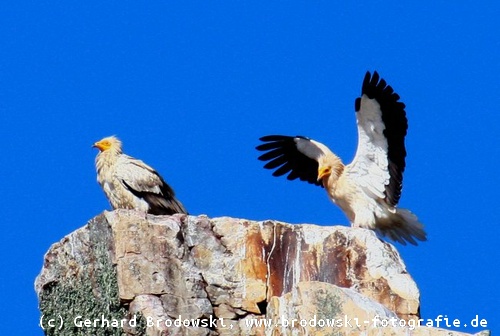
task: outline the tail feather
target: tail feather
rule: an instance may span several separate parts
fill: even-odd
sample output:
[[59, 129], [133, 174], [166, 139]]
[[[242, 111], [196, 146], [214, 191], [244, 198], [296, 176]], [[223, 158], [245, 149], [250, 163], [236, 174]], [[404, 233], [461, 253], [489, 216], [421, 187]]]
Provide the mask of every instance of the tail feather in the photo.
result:
[[149, 207], [148, 213], [155, 215], [172, 215], [177, 213], [184, 214], [188, 214], [188, 213], [180, 201], [178, 201], [172, 194], [167, 197], [160, 196], [155, 194], [150, 193], [144, 195], [144, 200], [148, 203]]
[[408, 210], [404, 209], [396, 209], [396, 213], [391, 215], [388, 220], [381, 221], [377, 222], [375, 230], [384, 237], [386, 236], [390, 239], [398, 242], [404, 245], [407, 243], [414, 245], [418, 245], [417, 241], [427, 241], [427, 235], [422, 224], [418, 220], [416, 216]]

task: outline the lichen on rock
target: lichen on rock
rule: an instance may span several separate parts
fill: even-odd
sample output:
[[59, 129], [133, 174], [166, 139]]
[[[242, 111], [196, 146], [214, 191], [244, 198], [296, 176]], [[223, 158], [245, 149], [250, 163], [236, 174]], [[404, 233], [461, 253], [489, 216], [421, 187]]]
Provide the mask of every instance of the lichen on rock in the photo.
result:
[[[128, 311], [118, 294], [118, 286], [116, 268], [112, 261], [113, 247], [112, 249], [111, 227], [102, 224], [102, 216], [92, 219], [86, 228], [78, 230], [58, 243], [54, 244], [46, 257], [44, 267], [45, 271], [38, 280], [36, 288], [38, 293], [41, 313], [46, 317], [62, 319], [63, 325], [56, 328], [46, 326], [45, 335], [123, 335], [123, 328], [111, 328], [101, 327], [90, 330], [76, 326], [84, 319], [95, 320], [102, 320], [103, 316], [107, 320], [122, 320], [128, 316]], [[46, 283], [41, 283], [42, 278]]]

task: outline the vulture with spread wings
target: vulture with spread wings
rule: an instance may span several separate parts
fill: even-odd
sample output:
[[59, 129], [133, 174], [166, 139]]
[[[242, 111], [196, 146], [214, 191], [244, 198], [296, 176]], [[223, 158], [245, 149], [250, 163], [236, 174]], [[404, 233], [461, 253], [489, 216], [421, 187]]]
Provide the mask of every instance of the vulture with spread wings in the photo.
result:
[[177, 213], [188, 214], [184, 207], [176, 198], [173, 190], [154, 169], [146, 164], [142, 161], [131, 157], [122, 153], [122, 142], [117, 138], [112, 136], [103, 139], [95, 143], [93, 147], [98, 148], [99, 152], [96, 158], [97, 180], [101, 186], [110, 203], [114, 209], [134, 209], [143, 211], [150, 214], [159, 215], [171, 215]]
[[274, 169], [273, 176], [287, 175], [288, 180], [298, 179], [325, 188], [330, 199], [342, 209], [354, 227], [368, 228], [403, 244], [410, 243], [417, 246], [416, 240], [425, 241], [426, 235], [423, 226], [412, 212], [397, 207], [401, 194], [406, 153], [404, 141], [408, 127], [404, 103], [399, 101], [400, 97], [375, 71], [372, 75], [367, 71], [362, 86], [361, 96], [355, 100], [355, 105], [358, 133], [358, 144], [356, 153], [352, 162], [346, 166], [325, 144], [300, 136], [269, 135], [259, 139], [265, 143], [258, 146], [258, 150], [266, 152], [258, 158], [262, 161], [268, 161], [263, 168]]

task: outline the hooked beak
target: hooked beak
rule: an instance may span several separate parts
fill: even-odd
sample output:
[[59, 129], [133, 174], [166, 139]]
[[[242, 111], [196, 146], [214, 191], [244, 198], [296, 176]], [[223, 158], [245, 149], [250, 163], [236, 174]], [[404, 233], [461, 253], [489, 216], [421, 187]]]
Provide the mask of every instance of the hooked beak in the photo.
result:
[[91, 147], [92, 148], [96, 148], [100, 150], [101, 151], [103, 151], [104, 148], [102, 146], [100, 142], [98, 142], [94, 143]]
[[320, 167], [318, 170], [318, 181], [322, 180], [323, 178], [329, 175], [330, 175], [331, 171], [329, 167]]

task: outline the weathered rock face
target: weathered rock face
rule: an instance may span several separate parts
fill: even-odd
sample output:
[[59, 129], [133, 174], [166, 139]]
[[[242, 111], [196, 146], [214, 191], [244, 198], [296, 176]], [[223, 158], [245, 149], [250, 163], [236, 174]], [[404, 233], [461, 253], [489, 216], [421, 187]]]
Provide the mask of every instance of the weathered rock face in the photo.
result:
[[[120, 210], [99, 215], [83, 227], [52, 246], [45, 256], [44, 266], [35, 283], [44, 320], [55, 318], [64, 322], [56, 327], [44, 326], [46, 335], [331, 335], [358, 335], [364, 331], [368, 335], [399, 335], [406, 332], [419, 316], [419, 291], [393, 246], [379, 240], [372, 231], [342, 227], [323, 227], [311, 225], [293, 225], [272, 221], [258, 222], [229, 218], [210, 218], [180, 215], [170, 216], [149, 216], [133, 211]], [[439, 335], [442, 330], [427, 328], [413, 329], [413, 335]], [[399, 321], [395, 326], [374, 326], [377, 319]], [[445, 335], [464, 335], [449, 332]]]

